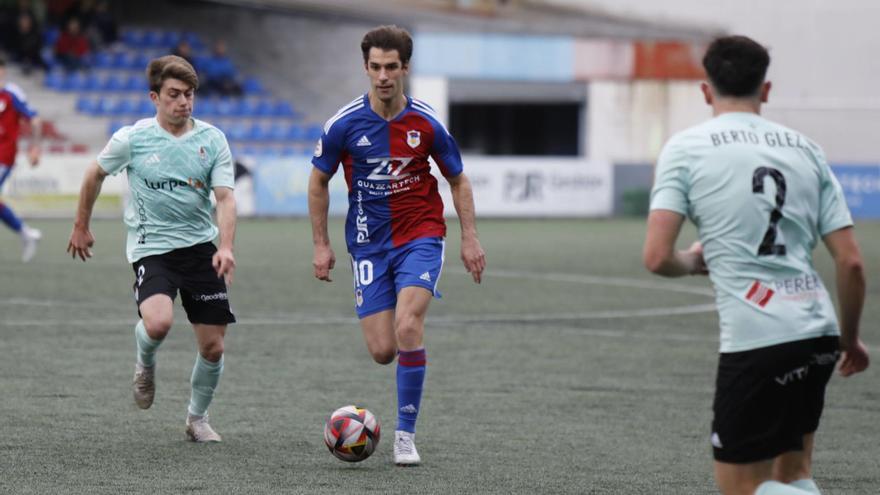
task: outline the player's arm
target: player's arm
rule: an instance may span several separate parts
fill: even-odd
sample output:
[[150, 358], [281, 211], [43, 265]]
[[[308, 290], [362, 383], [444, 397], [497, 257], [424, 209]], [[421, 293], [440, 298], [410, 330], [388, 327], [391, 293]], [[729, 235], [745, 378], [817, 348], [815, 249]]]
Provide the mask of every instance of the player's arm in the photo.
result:
[[219, 232], [219, 247], [212, 259], [212, 264], [219, 277], [223, 277], [227, 286], [232, 284], [235, 267], [235, 261], [233, 253], [233, 248], [236, 225], [236, 204], [233, 189], [221, 186], [212, 188], [216, 199], [216, 213]]
[[467, 271], [472, 274], [475, 283], [481, 283], [481, 275], [485, 268], [486, 264], [485, 254], [478, 238], [475, 220], [475, 212], [472, 187], [470, 181], [463, 172], [453, 177], [447, 177], [450, 187], [454, 206], [458, 215], [461, 227], [461, 258]]
[[30, 119], [31, 133], [31, 142], [28, 151], [28, 159], [31, 165], [32, 166], [36, 166], [40, 161], [42, 150], [42, 119], [36, 116]]
[[313, 257], [314, 276], [320, 280], [331, 281], [330, 272], [335, 266], [335, 255], [332, 249], [328, 233], [328, 215], [330, 199], [329, 192], [329, 182], [332, 176], [313, 166], [309, 181], [308, 197], [309, 212], [312, 228], [314, 252]]
[[650, 271], [658, 275], [669, 277], [678, 277], [686, 275], [703, 274], [708, 273], [703, 257], [701, 244], [695, 241], [688, 250], [676, 250], [675, 245], [682, 225], [684, 221], [684, 215], [668, 210], [657, 209], [651, 211], [648, 218], [647, 234], [643, 251], [643, 259], [645, 267]]
[[845, 377], [865, 370], [869, 364], [868, 351], [859, 337], [859, 323], [865, 297], [866, 285], [862, 256], [852, 227], [846, 227], [827, 234], [822, 238], [835, 263], [837, 293], [839, 304], [841, 331], [841, 348], [845, 352], [838, 371]]
[[95, 241], [89, 227], [94, 205], [100, 192], [103, 182], [108, 174], [95, 161], [87, 168], [82, 184], [73, 229], [69, 239], [67, 250], [75, 259], [78, 255], [84, 261], [92, 256], [91, 248]]

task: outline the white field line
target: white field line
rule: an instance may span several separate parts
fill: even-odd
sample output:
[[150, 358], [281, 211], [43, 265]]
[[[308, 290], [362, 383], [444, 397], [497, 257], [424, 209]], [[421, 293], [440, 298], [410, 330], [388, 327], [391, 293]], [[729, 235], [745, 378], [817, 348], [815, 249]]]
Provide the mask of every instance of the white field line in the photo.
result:
[[[711, 312], [715, 310], [713, 302], [683, 306], [669, 307], [538, 314], [493, 314], [428, 317], [428, 323], [434, 325], [453, 325], [483, 323], [522, 323], [592, 319], [612, 319], [693, 314]], [[713, 296], [712, 289], [658, 281], [612, 277], [551, 273], [537, 273], [497, 270], [487, 274], [491, 277], [516, 278], [578, 284], [623, 287], [681, 293], [709, 297]], [[256, 326], [317, 325], [336, 325], [351, 324], [357, 321], [355, 317], [302, 315], [297, 313], [267, 318], [239, 318], [238, 324]], [[128, 318], [106, 319], [50, 320], [46, 319], [16, 320], [0, 320], [0, 325], [26, 327], [49, 325], [103, 326], [130, 325], [132, 320]], [[94, 303], [21, 298], [0, 300], [0, 306], [27, 306], [107, 309], [107, 306]], [[467, 275], [464, 270], [452, 270], [456, 274]]]

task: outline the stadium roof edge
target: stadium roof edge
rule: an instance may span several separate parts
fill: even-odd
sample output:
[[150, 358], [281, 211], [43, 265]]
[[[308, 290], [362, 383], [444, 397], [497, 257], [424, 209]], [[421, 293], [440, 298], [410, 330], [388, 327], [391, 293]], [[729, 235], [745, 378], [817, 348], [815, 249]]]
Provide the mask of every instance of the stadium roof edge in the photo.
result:
[[455, 2], [440, 0], [388, 0], [381, 2], [371, 2], [367, 8], [361, 0], [208, 0], [208, 3], [215, 3], [283, 12], [324, 16], [383, 24], [395, 23], [423, 31], [455, 31], [509, 33], [544, 35], [563, 35], [585, 38], [636, 40], [670, 40], [696, 42], [705, 42], [725, 32], [721, 27], [663, 22], [636, 17], [613, 14], [597, 8], [585, 6], [577, 7], [555, 4], [540, 0], [519, 0], [496, 6], [470, 9], [455, 7]]

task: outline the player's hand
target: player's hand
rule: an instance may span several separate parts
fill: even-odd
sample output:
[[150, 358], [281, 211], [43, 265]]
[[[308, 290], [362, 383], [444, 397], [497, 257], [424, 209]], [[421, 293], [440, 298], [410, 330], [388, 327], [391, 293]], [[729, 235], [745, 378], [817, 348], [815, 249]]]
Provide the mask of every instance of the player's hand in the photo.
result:
[[852, 345], [848, 345], [841, 340], [841, 347], [843, 351], [843, 356], [838, 367], [838, 371], [841, 376], [847, 377], [863, 371], [869, 367], [869, 357], [867, 349], [861, 339], [857, 339]]
[[467, 271], [471, 274], [476, 283], [481, 283], [481, 275], [485, 268], [486, 264], [485, 253], [478, 239], [475, 237], [462, 240], [461, 251], [461, 258]]
[[315, 245], [313, 260], [314, 274], [317, 279], [329, 282], [331, 282], [330, 271], [335, 267], [335, 255], [332, 249], [329, 245]]
[[41, 155], [41, 148], [39, 144], [34, 143], [30, 145], [28, 152], [28, 160], [32, 167], [38, 165]]
[[212, 265], [216, 272], [219, 278], [223, 278], [226, 285], [231, 286], [233, 280], [233, 276], [235, 268], [235, 260], [231, 249], [225, 248], [221, 248], [212, 256]]
[[708, 275], [709, 272], [703, 256], [703, 248], [700, 241], [695, 241], [685, 252], [690, 258], [692, 264], [690, 273], [693, 275]]
[[67, 251], [72, 257], [74, 259], [78, 256], [84, 261], [92, 257], [92, 252], [90, 248], [94, 245], [95, 239], [89, 229], [85, 228], [80, 228], [75, 226], [70, 236]]

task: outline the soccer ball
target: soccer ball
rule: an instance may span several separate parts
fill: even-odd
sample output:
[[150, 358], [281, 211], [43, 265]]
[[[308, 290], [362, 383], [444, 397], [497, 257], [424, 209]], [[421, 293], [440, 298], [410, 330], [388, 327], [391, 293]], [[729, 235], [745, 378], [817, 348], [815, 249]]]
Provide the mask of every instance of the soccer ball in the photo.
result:
[[380, 425], [378, 420], [369, 410], [350, 405], [338, 409], [331, 414], [325, 424], [324, 431], [324, 440], [327, 447], [334, 456], [346, 462], [359, 462], [369, 457], [374, 451], [380, 439]]

